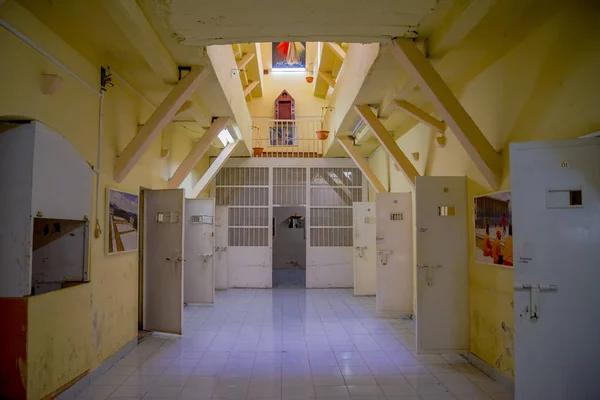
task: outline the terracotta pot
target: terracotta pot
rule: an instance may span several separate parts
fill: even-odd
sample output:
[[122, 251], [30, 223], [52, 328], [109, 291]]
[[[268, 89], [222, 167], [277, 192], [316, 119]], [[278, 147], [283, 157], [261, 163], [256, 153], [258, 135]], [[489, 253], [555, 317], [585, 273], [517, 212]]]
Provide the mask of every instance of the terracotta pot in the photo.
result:
[[256, 156], [261, 156], [263, 153], [264, 148], [260, 147], [254, 147], [253, 150], [253, 155]]
[[307, 83], [312, 83], [314, 79], [314, 77], [312, 76], [307, 76], [306, 79]]
[[317, 138], [320, 140], [325, 140], [328, 138], [329, 132], [328, 130], [317, 130], [316, 133]]

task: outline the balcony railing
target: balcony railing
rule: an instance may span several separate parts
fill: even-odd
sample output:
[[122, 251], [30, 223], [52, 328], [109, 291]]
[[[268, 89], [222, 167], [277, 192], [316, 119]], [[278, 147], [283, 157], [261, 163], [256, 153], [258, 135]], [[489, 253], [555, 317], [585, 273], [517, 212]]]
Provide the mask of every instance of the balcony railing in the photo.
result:
[[320, 122], [319, 118], [301, 118], [294, 120], [256, 119], [253, 120], [254, 129], [253, 132], [253, 157], [276, 157], [299, 158], [308, 158], [323, 157], [323, 141], [316, 138], [316, 131], [320, 129]]

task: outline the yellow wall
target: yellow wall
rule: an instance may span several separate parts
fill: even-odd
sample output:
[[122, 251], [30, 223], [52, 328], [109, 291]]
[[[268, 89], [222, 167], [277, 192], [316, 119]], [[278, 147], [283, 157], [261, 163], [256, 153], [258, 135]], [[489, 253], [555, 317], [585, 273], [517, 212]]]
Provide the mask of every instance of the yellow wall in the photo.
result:
[[[112, 174], [115, 158], [133, 136], [139, 124], [145, 122], [151, 111], [137, 98], [117, 83], [106, 93], [104, 107], [104, 133], [99, 211], [97, 216], [103, 231], [99, 239], [91, 238], [90, 283], [32, 297], [29, 301], [28, 363], [28, 399], [38, 399], [51, 393], [83, 373], [93, 369], [137, 336], [138, 278], [138, 252], [108, 256], [105, 252], [105, 193], [107, 186], [137, 193], [141, 186], [148, 188], [164, 188], [168, 172], [166, 161], [160, 159], [161, 140], [157, 139], [124, 181], [118, 184], [113, 181]], [[0, 46], [3, 55], [0, 67], [0, 116], [16, 115], [39, 120], [67, 138], [90, 164], [96, 165], [99, 99], [64, 72], [6, 30], [0, 28]], [[5, 19], [81, 76], [94, 87], [99, 86], [99, 67], [91, 64], [67, 45], [20, 6], [9, 0], [0, 9], [0, 17]], [[41, 73], [52, 73], [63, 77], [62, 87], [52, 96], [44, 96], [38, 87]]]
[[[313, 96], [314, 84], [307, 83], [305, 78], [309, 73], [305, 71], [296, 71], [290, 72], [284, 71], [274, 72], [271, 70], [269, 74], [263, 76], [263, 96], [255, 98], [247, 104], [252, 118], [274, 118], [274, 101], [284, 89], [295, 99], [295, 107], [296, 117], [320, 117], [321, 113], [321, 107], [327, 106], [327, 101]], [[264, 68], [270, 68], [272, 56], [271, 43], [261, 43], [260, 46]], [[316, 43], [307, 43], [307, 68], [314, 58], [316, 54]]]
[[[581, 1], [565, 8], [547, 20], [529, 36], [525, 37], [506, 54], [477, 74], [463, 89], [459, 96], [462, 103], [492, 144], [502, 151], [504, 162], [502, 190], [510, 190], [508, 142], [573, 138], [588, 133], [600, 130], [600, 116], [597, 105], [597, 95], [600, 91], [600, 81], [597, 76], [600, 66], [600, 7], [592, 2]], [[507, 377], [514, 377], [514, 361], [512, 355], [513, 310], [512, 269], [476, 263], [474, 251], [470, 249], [471, 352], [499, 370]], [[407, 154], [416, 150], [420, 152], [419, 171], [425, 166], [427, 175], [448, 176], [468, 175], [469, 179], [469, 215], [473, 215], [472, 197], [490, 192], [480, 174], [450, 131], [447, 135], [447, 146], [441, 149], [432, 145], [433, 133], [422, 125], [418, 125], [396, 141]], [[370, 158], [370, 164], [385, 186], [387, 181], [387, 168], [380, 151]], [[392, 167], [390, 173], [391, 191], [405, 191], [406, 179]], [[469, 249], [474, 247], [474, 231], [471, 219], [469, 234]], [[569, 35], [564, 34], [564, 26], [569, 26]], [[503, 329], [502, 323], [509, 327], [509, 333]], [[485, 43], [484, 46], [494, 46], [494, 43]]]

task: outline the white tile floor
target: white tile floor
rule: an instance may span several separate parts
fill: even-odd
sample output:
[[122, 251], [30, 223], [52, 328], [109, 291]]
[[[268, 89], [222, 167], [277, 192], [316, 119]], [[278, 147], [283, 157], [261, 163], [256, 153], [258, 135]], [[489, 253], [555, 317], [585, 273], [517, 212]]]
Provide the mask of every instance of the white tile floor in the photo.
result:
[[481, 399], [512, 399], [504, 389], [457, 355], [433, 356], [415, 356], [414, 321], [391, 317], [380, 318], [376, 315], [374, 297], [354, 298], [351, 290], [321, 290], [281, 289], [276, 290], [232, 290], [218, 293], [215, 307], [187, 307], [184, 314], [185, 320], [184, 335], [181, 339], [148, 338], [91, 385], [78, 399], [190, 399], [271, 400], [304, 399], [400, 399], [404, 400]]

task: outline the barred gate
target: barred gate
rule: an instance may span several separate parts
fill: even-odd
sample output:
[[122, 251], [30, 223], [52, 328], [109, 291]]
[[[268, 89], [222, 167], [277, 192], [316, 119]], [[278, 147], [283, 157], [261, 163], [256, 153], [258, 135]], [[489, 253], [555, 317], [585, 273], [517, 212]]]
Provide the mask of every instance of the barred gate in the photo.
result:
[[367, 195], [366, 184], [359, 169], [354, 167], [304, 166], [279, 166], [271, 160], [264, 160], [267, 166], [230, 166], [222, 168], [215, 179], [214, 190], [216, 205], [229, 206], [228, 265], [231, 287], [271, 287], [272, 206], [306, 206], [307, 262], [307, 287], [351, 287], [353, 283], [352, 257], [353, 253], [352, 218], [352, 204], [356, 201], [365, 201]]

